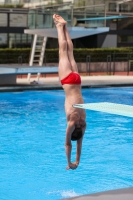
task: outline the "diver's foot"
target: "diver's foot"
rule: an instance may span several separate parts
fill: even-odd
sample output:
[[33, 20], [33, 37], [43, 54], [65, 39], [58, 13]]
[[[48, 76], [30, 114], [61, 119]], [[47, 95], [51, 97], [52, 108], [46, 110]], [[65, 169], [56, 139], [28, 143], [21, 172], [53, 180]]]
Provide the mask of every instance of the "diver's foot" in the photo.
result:
[[60, 15], [54, 14], [53, 17], [54, 22], [56, 26], [61, 25], [66, 25], [67, 23]]

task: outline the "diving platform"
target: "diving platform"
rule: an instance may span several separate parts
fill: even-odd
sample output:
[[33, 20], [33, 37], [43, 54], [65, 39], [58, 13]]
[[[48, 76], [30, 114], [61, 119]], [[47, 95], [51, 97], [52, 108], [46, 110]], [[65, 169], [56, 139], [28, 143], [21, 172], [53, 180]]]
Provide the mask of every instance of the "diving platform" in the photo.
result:
[[[0, 66], [0, 85], [15, 85], [17, 84], [16, 80], [17, 82], [17, 75], [29, 74], [29, 75], [33, 74], [37, 74], [38, 78], [42, 73], [45, 74], [51, 74], [58, 73], [58, 67], [54, 66], [50, 66], [49, 68], [49, 66], [37, 67], [21, 66], [21, 65], [19, 66], [9, 67], [9, 65], [4, 65]], [[28, 75], [27, 79], [30, 79]]]
[[[48, 36], [50, 38], [58, 38], [57, 29], [55, 28], [46, 28], [44, 29], [25, 29], [24, 33], [32, 35], [34, 35], [30, 57], [29, 66], [33, 66], [35, 64], [33, 63], [38, 63], [39, 66], [42, 66], [43, 64], [43, 60], [45, 53], [46, 44]], [[71, 39], [75, 39], [92, 35], [99, 34], [104, 32], [108, 32], [110, 28], [106, 27], [89, 28], [81, 27], [68, 27], [68, 31], [70, 35]], [[41, 37], [43, 38], [43, 42], [40, 41], [39, 37]]]
[[0, 75], [5, 74], [17, 74], [15, 75], [26, 74], [30, 73], [34, 74], [41, 73], [47, 74], [52, 73], [58, 73], [58, 67], [56, 67], [52, 66], [48, 67], [43, 66], [45, 67], [32, 67], [27, 66], [23, 67], [0, 67]]
[[[102, 33], [107, 32], [109, 31], [109, 27], [102, 27], [92, 28], [76, 27], [68, 27], [68, 29], [71, 39], [75, 39], [79, 38], [93, 35]], [[28, 34], [41, 36], [43, 37], [58, 38], [57, 32], [56, 28], [46, 28], [44, 29], [25, 29], [24, 33]]]

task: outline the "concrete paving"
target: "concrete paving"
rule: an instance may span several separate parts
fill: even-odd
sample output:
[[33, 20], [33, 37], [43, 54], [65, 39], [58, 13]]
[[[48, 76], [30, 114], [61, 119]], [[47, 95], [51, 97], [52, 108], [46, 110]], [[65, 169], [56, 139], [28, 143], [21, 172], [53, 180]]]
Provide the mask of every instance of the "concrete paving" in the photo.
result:
[[79, 196], [67, 199], [63, 199], [66, 200], [133, 200], [133, 187], [131, 188], [127, 188], [123, 189], [113, 190], [110, 191], [97, 193], [88, 195]]
[[[57, 89], [62, 89], [62, 87], [59, 81], [58, 75], [57, 77], [41, 77], [38, 82], [35, 76], [35, 78], [31, 78], [29, 82], [27, 78], [17, 78], [17, 83], [16, 85], [4, 86], [0, 86], [0, 91], [6, 91], [31, 90], [38, 90]], [[133, 86], [133, 76], [81, 76], [82, 82], [82, 87], [97, 87], [114, 86]]]
[[[82, 87], [93, 87], [115, 85], [133, 85], [133, 76], [81, 76], [82, 83]], [[61, 88], [61, 83], [60, 85], [59, 78], [57, 77], [49, 77], [45, 78], [40, 78], [38, 84], [38, 86], [42, 86], [48, 88], [48, 87], [50, 88], [52, 87]], [[33, 77], [30, 81], [30, 82], [26, 79], [17, 79], [17, 84], [23, 84], [32, 85], [31, 82], [35, 81], [33, 80], [38, 81], [34, 78]], [[37, 85], [36, 82], [35, 85]]]

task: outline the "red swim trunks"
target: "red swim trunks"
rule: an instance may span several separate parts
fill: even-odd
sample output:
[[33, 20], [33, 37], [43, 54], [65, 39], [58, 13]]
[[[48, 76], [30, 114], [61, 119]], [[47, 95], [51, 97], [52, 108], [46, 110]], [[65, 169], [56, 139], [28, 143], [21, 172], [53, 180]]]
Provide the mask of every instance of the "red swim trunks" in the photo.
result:
[[61, 84], [63, 85], [66, 84], [81, 84], [81, 79], [79, 74], [77, 73], [71, 72], [68, 76], [61, 80]]

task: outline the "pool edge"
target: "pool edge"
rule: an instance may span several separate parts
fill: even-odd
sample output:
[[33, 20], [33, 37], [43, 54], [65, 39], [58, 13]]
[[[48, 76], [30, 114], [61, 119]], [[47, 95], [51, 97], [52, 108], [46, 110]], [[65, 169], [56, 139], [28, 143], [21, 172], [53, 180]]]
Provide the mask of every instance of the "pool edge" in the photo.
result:
[[61, 199], [64, 200], [132, 200], [133, 198], [133, 187], [128, 187], [130, 188], [125, 188], [113, 190], [106, 191], [104, 192], [100, 192], [92, 194], [85, 195], [69, 198]]

